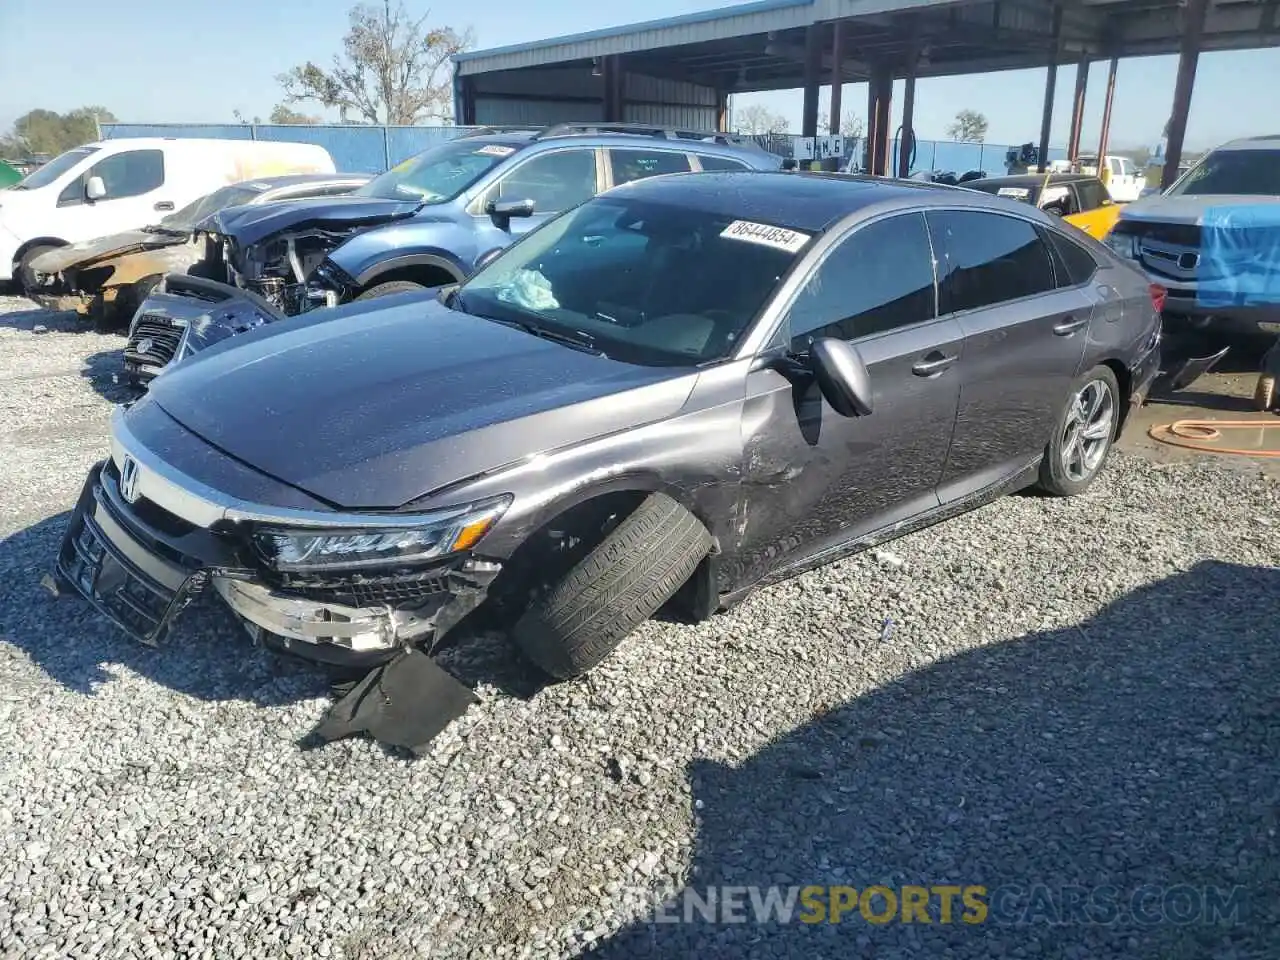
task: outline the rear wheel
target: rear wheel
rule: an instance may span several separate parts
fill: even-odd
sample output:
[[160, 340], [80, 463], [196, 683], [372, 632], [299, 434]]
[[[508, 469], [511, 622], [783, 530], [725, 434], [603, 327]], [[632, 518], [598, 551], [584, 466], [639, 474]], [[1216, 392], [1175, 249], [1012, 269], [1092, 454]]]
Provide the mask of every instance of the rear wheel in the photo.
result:
[[355, 301], [363, 301], [396, 294], [421, 291], [428, 288], [422, 284], [405, 280], [395, 280], [376, 285], [356, 296]]
[[535, 599], [513, 628], [512, 638], [530, 660], [553, 677], [564, 679], [580, 676], [603, 661], [632, 630], [662, 607], [690, 577], [712, 546], [711, 537], [701, 522], [677, 502], [664, 494], [652, 494], [647, 498], [547, 592]]
[[1040, 469], [1039, 487], [1054, 496], [1073, 496], [1084, 492], [1093, 483], [1105, 462], [1118, 431], [1121, 417], [1121, 394], [1115, 374], [1106, 365], [1099, 365], [1086, 373], [1075, 382], [1046, 450]]

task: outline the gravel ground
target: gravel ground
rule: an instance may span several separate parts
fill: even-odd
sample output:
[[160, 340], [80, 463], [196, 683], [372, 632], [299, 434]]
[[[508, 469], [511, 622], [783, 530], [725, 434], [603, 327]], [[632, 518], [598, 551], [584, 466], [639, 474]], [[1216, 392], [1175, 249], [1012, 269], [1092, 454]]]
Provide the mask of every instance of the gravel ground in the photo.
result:
[[[1068, 502], [1020, 496], [759, 594], [731, 613], [694, 627], [650, 622], [586, 681], [538, 689], [496, 636], [451, 666], [478, 687], [483, 702], [438, 739], [433, 754], [413, 762], [359, 739], [307, 751], [298, 745], [327, 705], [324, 675], [258, 650], [215, 604], [190, 609], [172, 646], [155, 652], [128, 642], [74, 598], [51, 599], [39, 586], [87, 469], [103, 452], [119, 338], [86, 333], [13, 297], [0, 301], [0, 866], [0, 955], [7, 957], [443, 957], [571, 955], [592, 948], [616, 957], [1259, 957], [1280, 955], [1280, 707], [1276, 692], [1280, 611], [1280, 485], [1252, 473], [1201, 463], [1157, 465], [1121, 453], [1090, 495]], [[723, 885], [950, 884], [1022, 891], [993, 908], [987, 924], [871, 924], [853, 912], [840, 923], [663, 924], [636, 894]], [[1232, 924], [1129, 918], [1051, 924], [1046, 904], [1013, 922], [1035, 884], [1061, 909], [1069, 887], [1107, 885], [1123, 907], [1133, 891], [1177, 884], [1240, 889]]]

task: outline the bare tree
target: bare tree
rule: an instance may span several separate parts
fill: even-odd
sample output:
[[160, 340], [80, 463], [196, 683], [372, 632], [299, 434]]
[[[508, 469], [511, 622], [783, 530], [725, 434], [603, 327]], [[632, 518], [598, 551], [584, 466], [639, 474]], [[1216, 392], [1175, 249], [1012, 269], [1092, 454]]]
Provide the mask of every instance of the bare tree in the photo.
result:
[[[839, 132], [842, 136], [857, 139], [863, 136], [865, 128], [864, 121], [858, 116], [846, 113], [841, 118]], [[819, 115], [818, 129], [820, 136], [830, 130], [830, 115], [824, 112]]]
[[430, 12], [415, 20], [410, 17], [401, 1], [382, 0], [381, 5], [361, 4], [350, 10], [350, 28], [343, 41], [343, 55], [335, 55], [332, 68], [327, 71], [310, 61], [279, 76], [287, 103], [314, 101], [337, 111], [345, 124], [353, 115], [370, 124], [410, 125], [429, 119], [452, 121], [452, 87], [449, 66], [450, 58], [475, 44], [472, 32], [426, 26]]
[[789, 124], [785, 117], [774, 113], [761, 104], [753, 104], [735, 112], [735, 128], [738, 133], [750, 135], [756, 135], [787, 132]]
[[947, 129], [947, 135], [956, 141], [973, 142], [984, 142], [988, 127], [988, 122], [985, 116], [979, 112], [968, 109], [961, 109], [955, 116], [955, 120]]

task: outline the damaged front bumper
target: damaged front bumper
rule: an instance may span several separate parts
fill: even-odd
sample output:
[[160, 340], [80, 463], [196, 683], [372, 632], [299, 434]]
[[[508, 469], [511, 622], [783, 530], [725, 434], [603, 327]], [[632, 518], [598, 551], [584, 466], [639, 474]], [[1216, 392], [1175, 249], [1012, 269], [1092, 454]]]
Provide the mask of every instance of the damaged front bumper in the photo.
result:
[[128, 340], [124, 350], [125, 376], [137, 385], [145, 384], [168, 368], [221, 341], [285, 317], [268, 303], [250, 292], [219, 282], [181, 274], [169, 274], [140, 305], [130, 325]]
[[[132, 638], [154, 647], [166, 641], [180, 612], [210, 584], [255, 639], [314, 661], [353, 667], [373, 667], [407, 650], [430, 647], [483, 600], [501, 565], [459, 555], [415, 570], [381, 572], [356, 578], [314, 577], [304, 582], [280, 583], [254, 563], [242, 524], [200, 524], [214, 515], [211, 508], [174, 512], [173, 506], [200, 500], [198, 493], [168, 490], [169, 479], [151, 473], [144, 491], [129, 502], [122, 493], [119, 465], [114, 458], [98, 464], [89, 475], [65, 533], [55, 568], [60, 583], [73, 589]], [[131, 476], [125, 487], [137, 490], [139, 463], [130, 459]]]

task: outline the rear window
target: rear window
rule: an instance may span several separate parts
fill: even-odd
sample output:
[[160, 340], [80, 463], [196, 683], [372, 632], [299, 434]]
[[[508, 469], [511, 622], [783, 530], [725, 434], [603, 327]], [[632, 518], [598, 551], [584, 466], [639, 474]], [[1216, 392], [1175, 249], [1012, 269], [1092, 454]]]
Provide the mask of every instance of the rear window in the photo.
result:
[[698, 154], [698, 159], [704, 171], [727, 170], [741, 170], [749, 168], [747, 164], [738, 160], [720, 156], [712, 155]]
[[652, 176], [690, 171], [691, 167], [687, 155], [681, 152], [634, 149], [611, 148], [609, 152], [613, 183], [618, 185]]
[[1058, 288], [1077, 286], [1088, 282], [1097, 270], [1097, 263], [1092, 254], [1080, 245], [1053, 230], [1042, 230], [1043, 234], [1046, 238], [1053, 258]]

